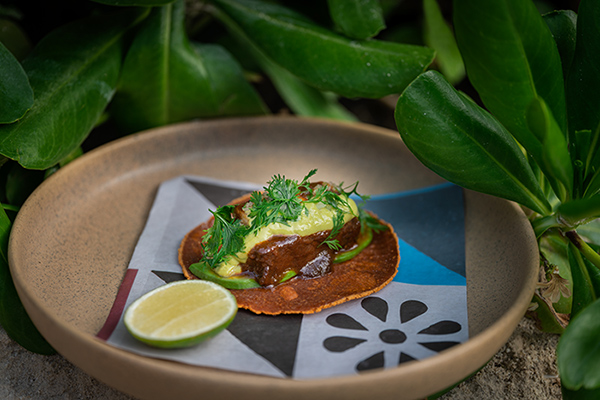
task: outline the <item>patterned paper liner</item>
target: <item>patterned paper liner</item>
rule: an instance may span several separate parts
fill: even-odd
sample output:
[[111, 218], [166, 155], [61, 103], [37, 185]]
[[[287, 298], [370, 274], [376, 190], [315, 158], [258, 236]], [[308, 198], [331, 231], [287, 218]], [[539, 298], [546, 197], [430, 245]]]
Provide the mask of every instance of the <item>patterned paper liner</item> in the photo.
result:
[[114, 346], [143, 355], [191, 364], [271, 376], [301, 379], [321, 378], [359, 373], [376, 368], [392, 368], [404, 362], [429, 357], [468, 339], [465, 260], [464, 215], [463, 193], [461, 188], [447, 184], [412, 191], [373, 196], [365, 207], [393, 225], [399, 239], [401, 258], [399, 270], [393, 282], [377, 293], [310, 315], [264, 316], [240, 310], [232, 324], [218, 336], [193, 348], [172, 350], [154, 349], [134, 340], [123, 326], [122, 313], [130, 303], [148, 291], [166, 283], [184, 278], [177, 260], [177, 250], [183, 235], [210, 216], [209, 211], [243, 194], [262, 187], [251, 184], [191, 176], [182, 176], [163, 183], [159, 188], [145, 227], [140, 237], [109, 317], [97, 336]]

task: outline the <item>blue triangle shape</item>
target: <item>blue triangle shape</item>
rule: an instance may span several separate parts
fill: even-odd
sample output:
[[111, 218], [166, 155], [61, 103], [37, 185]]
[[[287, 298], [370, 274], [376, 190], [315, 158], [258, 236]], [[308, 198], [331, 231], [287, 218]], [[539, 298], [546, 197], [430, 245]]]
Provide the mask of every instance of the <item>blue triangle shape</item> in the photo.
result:
[[366, 202], [366, 209], [372, 211], [393, 226], [397, 236], [435, 260], [447, 268], [461, 275], [466, 276], [464, 246], [465, 248], [464, 219], [464, 206], [462, 188], [453, 184], [446, 183], [438, 185], [401, 192], [373, 196]]
[[400, 262], [398, 272], [393, 281], [411, 284], [426, 285], [466, 286], [466, 278], [458, 273], [454, 272], [440, 264], [432, 258], [418, 250], [403, 240], [399, 238], [400, 258]]

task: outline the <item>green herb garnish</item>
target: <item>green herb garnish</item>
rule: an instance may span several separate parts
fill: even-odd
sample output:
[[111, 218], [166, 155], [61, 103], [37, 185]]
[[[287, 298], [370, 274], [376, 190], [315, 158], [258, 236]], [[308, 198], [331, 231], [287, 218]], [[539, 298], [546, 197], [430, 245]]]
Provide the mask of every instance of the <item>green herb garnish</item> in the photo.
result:
[[252, 232], [256, 232], [262, 228], [273, 223], [279, 223], [286, 224], [290, 221], [294, 221], [298, 219], [303, 211], [307, 212], [302, 198], [300, 198], [301, 188], [309, 185], [308, 179], [316, 173], [316, 169], [309, 172], [304, 178], [301, 183], [291, 179], [287, 179], [280, 175], [274, 176], [265, 188], [264, 192], [253, 192], [251, 197], [252, 207], [248, 216], [253, 219], [252, 227]]
[[[234, 216], [235, 205], [219, 206], [216, 211], [211, 211], [214, 217], [214, 225], [207, 230], [203, 240], [203, 259], [211, 268], [215, 268], [232, 256], [243, 251], [245, 238], [248, 234], [257, 232], [262, 228], [274, 223], [287, 224], [296, 220], [304, 213], [308, 214], [307, 203], [322, 203], [331, 207], [335, 212], [332, 230], [323, 243], [333, 249], [340, 250], [340, 245], [335, 238], [344, 225], [344, 215], [351, 209], [348, 200], [349, 196], [353, 194], [361, 198], [363, 202], [369, 198], [358, 194], [357, 189], [358, 182], [344, 189], [343, 184], [334, 187], [324, 184], [311, 187], [309, 179], [316, 174], [317, 170], [313, 168], [300, 182], [278, 175], [274, 175], [262, 192], [256, 191], [251, 194], [250, 200], [246, 207], [251, 224], [247, 225]], [[386, 228], [359, 207], [358, 217], [361, 223], [361, 230], [367, 226], [376, 231]]]
[[215, 212], [211, 211], [214, 217], [214, 225], [208, 229], [203, 239], [203, 259], [211, 268], [215, 268], [227, 258], [236, 254], [244, 249], [244, 239], [250, 230], [248, 226], [243, 225], [241, 221], [233, 217], [234, 206], [228, 205], [219, 207]]

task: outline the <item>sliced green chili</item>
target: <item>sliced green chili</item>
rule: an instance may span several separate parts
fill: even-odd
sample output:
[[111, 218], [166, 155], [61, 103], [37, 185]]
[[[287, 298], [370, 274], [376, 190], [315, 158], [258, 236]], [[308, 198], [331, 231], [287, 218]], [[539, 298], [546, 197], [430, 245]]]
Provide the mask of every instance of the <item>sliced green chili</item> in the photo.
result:
[[365, 248], [370, 244], [373, 238], [373, 233], [371, 228], [366, 227], [365, 233], [359, 237], [356, 247], [350, 250], [338, 253], [334, 258], [333, 263], [339, 263], [347, 261], [353, 258], [361, 252]]
[[286, 272], [282, 278], [277, 284], [282, 283], [292, 278], [297, 275], [297, 272], [293, 270], [290, 270]]
[[255, 279], [247, 277], [240, 277], [236, 276], [232, 277], [223, 277], [219, 275], [205, 262], [200, 262], [191, 265], [189, 268], [192, 273], [199, 278], [217, 283], [228, 289], [248, 289], [262, 287]]
[[[189, 268], [192, 273], [199, 278], [217, 283], [228, 289], [249, 289], [262, 287], [254, 278], [238, 276], [227, 277], [223, 277], [218, 274], [205, 262], [200, 262], [191, 265]], [[283, 283], [297, 275], [296, 271], [290, 270], [286, 272], [282, 278], [277, 284]]]

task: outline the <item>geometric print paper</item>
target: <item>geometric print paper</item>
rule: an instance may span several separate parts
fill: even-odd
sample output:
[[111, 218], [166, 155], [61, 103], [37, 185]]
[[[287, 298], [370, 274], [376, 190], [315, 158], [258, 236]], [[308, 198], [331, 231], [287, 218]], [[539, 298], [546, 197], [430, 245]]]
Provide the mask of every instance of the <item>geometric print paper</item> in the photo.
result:
[[435, 295], [439, 286], [430, 287], [392, 282], [381, 291], [366, 298], [340, 305], [317, 314], [305, 316], [302, 323], [295, 374], [295, 378], [314, 378], [358, 373], [377, 368], [394, 367], [405, 362], [429, 357], [468, 339], [466, 315], [462, 316], [456, 314], [449, 316], [446, 311], [449, 307], [462, 308], [464, 292], [463, 287], [455, 286], [444, 287], [445, 297]]
[[462, 189], [454, 185], [445, 184], [419, 190], [374, 196], [366, 203], [366, 208], [392, 224], [398, 237], [401, 254], [399, 271], [393, 281], [380, 291], [365, 298], [352, 301], [309, 315], [266, 316], [240, 310], [231, 325], [219, 335], [192, 348], [172, 350], [151, 348], [133, 339], [123, 326], [122, 314], [128, 305], [143, 294], [166, 283], [184, 278], [177, 260], [177, 250], [184, 235], [211, 215], [209, 211], [247, 192], [261, 189], [260, 185], [193, 176], [181, 176], [161, 184], [107, 322], [97, 336], [114, 346], [143, 355], [190, 364], [270, 376], [307, 379], [356, 374], [379, 368], [392, 368], [406, 362], [427, 358], [468, 339], [468, 326], [464, 245], [464, 210]]

